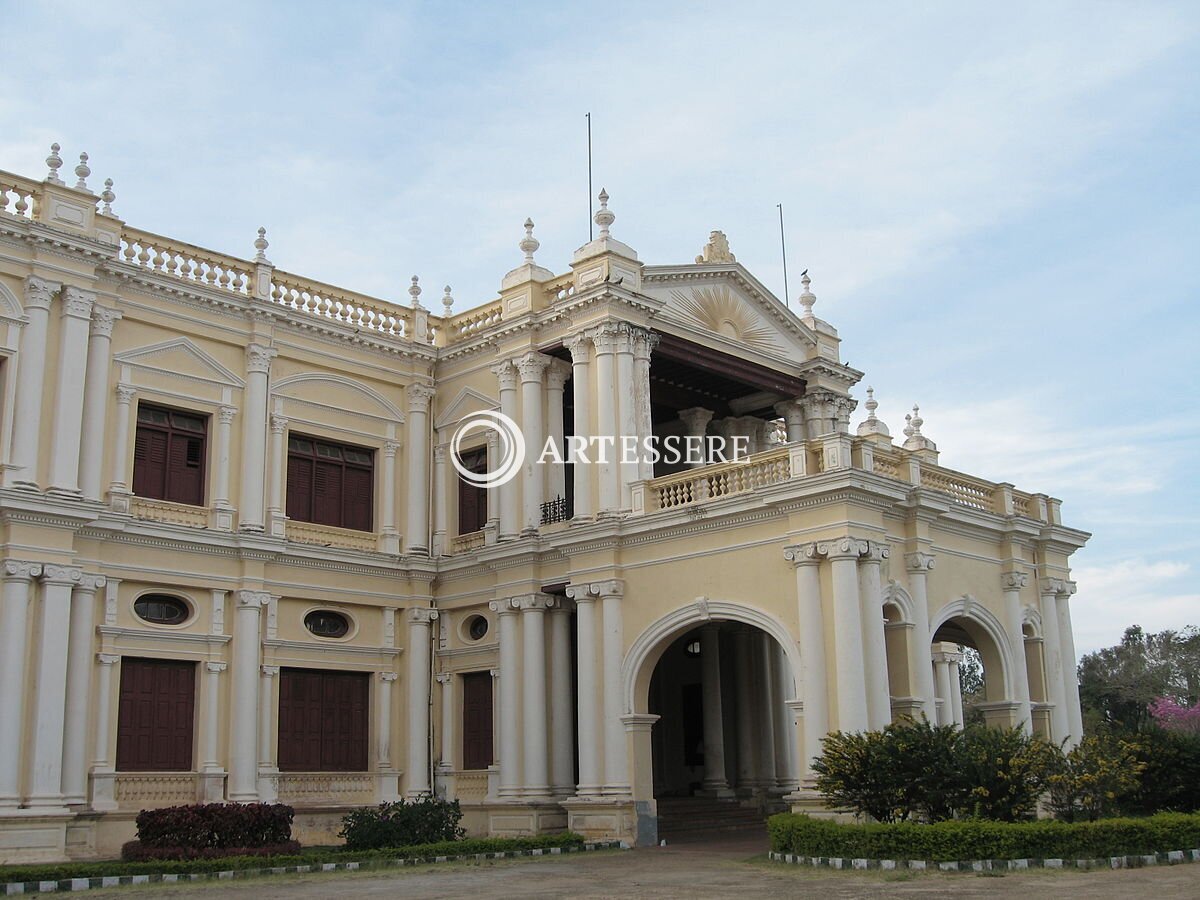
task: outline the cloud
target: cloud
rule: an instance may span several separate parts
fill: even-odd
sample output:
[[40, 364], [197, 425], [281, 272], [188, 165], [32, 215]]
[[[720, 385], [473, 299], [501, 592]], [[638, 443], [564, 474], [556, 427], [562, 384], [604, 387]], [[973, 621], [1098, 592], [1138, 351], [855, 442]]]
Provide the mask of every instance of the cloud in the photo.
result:
[[1149, 560], [1137, 557], [1097, 566], [1080, 566], [1073, 571], [1079, 592], [1072, 598], [1072, 623], [1078, 655], [1115, 644], [1126, 627], [1136, 624], [1149, 631], [1181, 628], [1189, 624], [1200, 625], [1200, 593], [1190, 564], [1179, 560]]

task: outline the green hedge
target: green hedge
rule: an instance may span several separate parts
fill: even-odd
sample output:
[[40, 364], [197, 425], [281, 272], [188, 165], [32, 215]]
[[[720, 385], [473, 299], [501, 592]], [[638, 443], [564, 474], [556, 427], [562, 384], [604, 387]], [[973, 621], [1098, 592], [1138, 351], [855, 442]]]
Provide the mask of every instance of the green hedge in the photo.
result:
[[799, 814], [784, 813], [770, 817], [769, 828], [772, 850], [799, 856], [940, 861], [991, 859], [1101, 858], [1200, 848], [1200, 814], [1163, 813], [1143, 819], [1119, 818], [1069, 824], [1050, 820], [1010, 823], [975, 820], [946, 821], [929, 824], [843, 824]]
[[313, 848], [294, 855], [265, 857], [252, 856], [202, 860], [138, 862], [105, 861], [34, 865], [0, 866], [0, 884], [11, 882], [52, 881], [79, 878], [149, 874], [185, 874], [304, 865], [354, 862], [369, 863], [397, 859], [432, 858], [439, 856], [469, 856], [477, 854], [523, 850], [577, 847], [586, 843], [581, 835], [569, 832], [517, 838], [487, 838], [458, 840], [406, 847], [364, 851], [346, 851], [335, 847]]

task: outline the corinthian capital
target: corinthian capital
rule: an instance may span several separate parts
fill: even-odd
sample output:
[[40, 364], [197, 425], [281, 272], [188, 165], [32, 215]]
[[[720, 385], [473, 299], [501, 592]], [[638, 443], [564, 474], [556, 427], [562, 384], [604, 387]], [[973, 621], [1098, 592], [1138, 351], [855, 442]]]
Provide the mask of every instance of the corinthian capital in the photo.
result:
[[511, 360], [503, 360], [494, 364], [491, 368], [492, 373], [497, 377], [500, 390], [515, 390], [517, 386], [517, 371], [515, 366]]
[[271, 362], [276, 354], [275, 349], [252, 342], [246, 347], [247, 371], [253, 374], [269, 374]]
[[28, 276], [25, 283], [25, 299], [24, 306], [43, 309], [48, 309], [54, 295], [61, 288], [61, 284], [33, 276]]
[[587, 365], [590, 358], [590, 352], [592, 344], [591, 338], [586, 333], [579, 333], [569, 337], [564, 340], [564, 344], [571, 354], [574, 365]]
[[532, 352], [524, 355], [515, 362], [520, 374], [522, 383], [535, 382], [541, 382], [545, 370], [550, 366], [551, 358], [541, 353]]
[[111, 337], [117, 319], [122, 316], [117, 311], [101, 306], [94, 306], [92, 311], [90, 332], [91, 336], [105, 338]]
[[429, 404], [435, 392], [432, 386], [422, 382], [416, 382], [407, 386], [406, 391], [410, 413], [427, 412], [429, 408]]
[[96, 293], [74, 286], [66, 286], [63, 291], [63, 300], [62, 315], [90, 320], [96, 297]]
[[562, 390], [566, 382], [571, 376], [573, 370], [571, 364], [560, 359], [552, 358], [547, 370], [546, 377], [546, 382], [549, 389], [554, 390]]
[[633, 350], [635, 359], [642, 361], [648, 361], [653, 351], [658, 345], [661, 339], [659, 335], [644, 328], [636, 327], [632, 328]]

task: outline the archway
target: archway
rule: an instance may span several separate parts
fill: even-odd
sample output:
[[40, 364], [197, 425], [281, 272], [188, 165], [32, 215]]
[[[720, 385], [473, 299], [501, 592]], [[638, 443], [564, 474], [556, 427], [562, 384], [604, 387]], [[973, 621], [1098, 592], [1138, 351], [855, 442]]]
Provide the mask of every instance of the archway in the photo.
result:
[[[968, 595], [944, 608], [932, 625], [931, 656], [939, 724], [954, 724], [961, 728], [971, 715], [979, 716], [988, 725], [1011, 726], [1016, 705], [1012, 685], [1012, 667], [1025, 660], [1015, 660], [1004, 629], [995, 617]], [[964, 663], [964, 647], [982, 669], [980, 676], [983, 685], [964, 704], [962, 684], [962, 667]]]

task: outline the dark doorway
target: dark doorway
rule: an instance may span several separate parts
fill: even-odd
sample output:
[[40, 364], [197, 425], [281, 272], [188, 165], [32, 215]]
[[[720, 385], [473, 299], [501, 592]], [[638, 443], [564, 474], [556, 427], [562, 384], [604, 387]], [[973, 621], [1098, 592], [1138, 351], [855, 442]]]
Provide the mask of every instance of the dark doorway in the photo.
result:
[[486, 770], [493, 762], [493, 680], [489, 671], [462, 674], [463, 692], [463, 756], [462, 769], [467, 770]]
[[280, 771], [366, 771], [368, 767], [369, 675], [364, 673], [285, 668], [280, 671], [278, 762]]
[[116, 762], [118, 771], [191, 771], [192, 765], [195, 682], [195, 663], [163, 660], [122, 657], [121, 664]]

